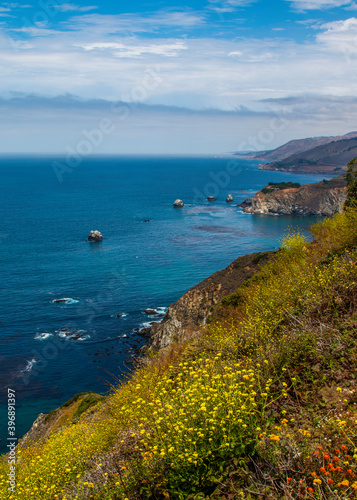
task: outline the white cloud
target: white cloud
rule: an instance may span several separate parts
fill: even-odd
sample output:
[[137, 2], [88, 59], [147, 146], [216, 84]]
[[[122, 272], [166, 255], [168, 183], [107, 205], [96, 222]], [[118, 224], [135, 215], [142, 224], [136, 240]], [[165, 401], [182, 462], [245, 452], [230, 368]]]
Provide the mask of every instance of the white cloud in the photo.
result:
[[245, 8], [258, 0], [209, 0], [208, 9], [212, 10], [218, 13], [233, 12], [238, 9]]
[[66, 24], [67, 27], [76, 31], [84, 29], [92, 32], [105, 34], [112, 33], [147, 33], [156, 32], [162, 29], [178, 28], [183, 29], [195, 28], [204, 23], [204, 16], [200, 14], [182, 11], [172, 11], [165, 10], [143, 15], [130, 14], [112, 15], [107, 15], [91, 14], [73, 17]]
[[80, 12], [85, 12], [99, 8], [96, 6], [78, 6], [77, 4], [69, 3], [63, 3], [65, 4], [60, 4], [58, 5], [58, 9], [62, 12], [75, 12], [73, 11]]
[[293, 7], [299, 10], [315, 10], [349, 6], [353, 3], [351, 0], [286, 0], [292, 3]]
[[[161, 11], [144, 18], [132, 15], [122, 16], [108, 16], [86, 15], [59, 26], [58, 31], [42, 28], [33, 31], [26, 43], [13, 41], [0, 34], [0, 63], [6, 70], [0, 82], [0, 96], [11, 90], [21, 92], [35, 92], [43, 95], [54, 96], [68, 93], [88, 99], [101, 98], [116, 100], [139, 100], [159, 105], [173, 105], [196, 109], [213, 108], [232, 110], [244, 104], [256, 110], [263, 109], [262, 98], [281, 98], [291, 95], [303, 95], [307, 94], [347, 96], [357, 94], [357, 45], [355, 41], [357, 22], [355, 18], [319, 26], [316, 37], [302, 44], [283, 38], [259, 39], [242, 38], [230, 41], [224, 39], [176, 37], [174, 29], [178, 24], [186, 23], [189, 27], [195, 17], [203, 24], [203, 18], [194, 13]], [[160, 84], [151, 88], [150, 92], [141, 92], [150, 71], [158, 71]], [[153, 24], [167, 29], [172, 35], [153, 38], [145, 34]], [[60, 31], [69, 25], [72, 31]]]
[[169, 57], [175, 56], [182, 50], [186, 50], [187, 46], [182, 42], [179, 41], [171, 44], [153, 43], [145, 45], [126, 45], [122, 43], [95, 43], [84, 45], [81, 47], [87, 51], [98, 50], [109, 50], [113, 51], [114, 55], [118, 57], [135, 57], [147, 54], [154, 54]]
[[317, 36], [318, 41], [328, 46], [330, 50], [338, 53], [345, 58], [346, 62], [350, 62], [350, 58], [357, 55], [357, 18], [352, 17], [346, 20], [340, 21], [336, 21], [322, 25], [321, 27], [324, 31]]

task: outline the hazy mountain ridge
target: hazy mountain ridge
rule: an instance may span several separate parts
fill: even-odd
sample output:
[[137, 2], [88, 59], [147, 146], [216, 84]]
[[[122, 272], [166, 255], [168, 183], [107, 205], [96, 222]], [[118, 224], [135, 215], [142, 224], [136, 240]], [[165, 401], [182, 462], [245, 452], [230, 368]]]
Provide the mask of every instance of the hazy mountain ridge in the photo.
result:
[[305, 152], [317, 147], [325, 145], [334, 142], [347, 139], [356, 138], [357, 136], [357, 131], [351, 132], [342, 136], [324, 136], [301, 139], [292, 140], [273, 150], [269, 150], [254, 152], [236, 152], [235, 155], [250, 159], [257, 159], [269, 162], [277, 162], [285, 159], [293, 155]]
[[264, 165], [260, 165], [260, 169], [267, 170], [276, 170], [294, 173], [296, 172], [315, 173], [341, 174], [347, 170], [346, 166], [353, 158], [357, 156], [357, 138], [353, 138], [333, 142], [313, 148], [305, 152], [293, 155], [282, 161], [270, 163]]

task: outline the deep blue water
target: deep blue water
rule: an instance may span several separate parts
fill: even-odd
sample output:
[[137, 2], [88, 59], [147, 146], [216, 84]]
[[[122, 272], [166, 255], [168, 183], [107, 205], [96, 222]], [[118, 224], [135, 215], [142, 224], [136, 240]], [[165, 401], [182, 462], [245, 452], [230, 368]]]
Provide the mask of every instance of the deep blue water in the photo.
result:
[[[0, 267], [1, 273], [0, 305], [1, 375], [1, 416], [4, 423], [7, 387], [17, 389], [17, 437], [26, 432], [39, 412], [46, 412], [57, 407], [78, 392], [91, 390], [103, 393], [130, 368], [130, 358], [143, 341], [133, 329], [154, 318], [149, 318], [142, 312], [147, 308], [167, 307], [189, 288], [243, 254], [277, 247], [279, 239], [288, 226], [306, 228], [313, 220], [304, 218], [254, 216], [242, 213], [236, 205], [271, 181], [317, 182], [322, 176], [294, 175], [276, 172], [259, 171], [255, 161], [236, 160], [232, 167], [231, 158], [193, 157], [107, 157], [86, 159], [60, 182], [52, 169], [53, 158], [24, 158], [2, 157], [0, 161], [1, 189]], [[102, 243], [88, 243], [86, 239], [91, 229], [100, 229], [104, 238]], [[172, 202], [179, 197], [186, 203], [184, 209], [173, 209]], [[217, 194], [217, 202], [207, 202], [201, 194]], [[71, 298], [70, 303], [52, 303], [58, 298]], [[6, 438], [6, 424], [1, 429], [1, 446]], [[229, 204], [224, 201], [229, 192], [233, 194], [234, 202]], [[69, 332], [80, 331], [71, 338]], [[119, 313], [127, 314], [117, 319]]]

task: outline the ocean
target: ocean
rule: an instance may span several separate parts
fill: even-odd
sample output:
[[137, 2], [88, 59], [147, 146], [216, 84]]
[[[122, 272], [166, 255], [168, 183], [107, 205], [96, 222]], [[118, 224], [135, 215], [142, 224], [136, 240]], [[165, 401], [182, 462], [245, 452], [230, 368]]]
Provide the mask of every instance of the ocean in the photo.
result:
[[[90, 390], [105, 394], [132, 369], [132, 358], [145, 341], [135, 330], [158, 318], [144, 313], [147, 308], [157, 309], [160, 314], [191, 287], [243, 254], [277, 248], [285, 230], [299, 226], [304, 231], [316, 218], [254, 216], [242, 213], [237, 204], [250, 197], [270, 181], [318, 182], [323, 175], [297, 175], [259, 170], [257, 161], [236, 159], [230, 156], [214, 157], [148, 157], [140, 156], [83, 158], [78, 166], [59, 173], [58, 164], [65, 165], [65, 159], [52, 157], [21, 157], [5, 156], [0, 158], [1, 192], [0, 265], [1, 274], [0, 307], [1, 374], [0, 416], [5, 423], [7, 388], [17, 390], [16, 434], [19, 438], [28, 430], [39, 413], [53, 410], [77, 393]], [[91, 229], [103, 233], [103, 242], [95, 243], [86, 241]], [[2, 425], [0, 446], [6, 446], [6, 425]], [[181, 209], [173, 209], [173, 203], [179, 197], [186, 205]], [[209, 195], [217, 196], [217, 202], [208, 202], [205, 198]], [[234, 202], [226, 203], [228, 193], [233, 194]]]

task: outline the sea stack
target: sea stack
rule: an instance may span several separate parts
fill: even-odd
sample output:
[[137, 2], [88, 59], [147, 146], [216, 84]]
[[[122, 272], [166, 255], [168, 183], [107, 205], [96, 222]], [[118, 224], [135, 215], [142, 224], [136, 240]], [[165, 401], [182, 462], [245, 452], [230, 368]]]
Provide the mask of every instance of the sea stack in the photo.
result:
[[88, 237], [88, 241], [102, 241], [103, 237], [99, 230], [91, 230], [89, 235]]
[[232, 194], [229, 194], [226, 200], [227, 203], [232, 202], [233, 202], [233, 198]]
[[174, 203], [173, 204], [174, 207], [177, 208], [182, 208], [184, 205], [183, 201], [180, 199], [176, 199]]

